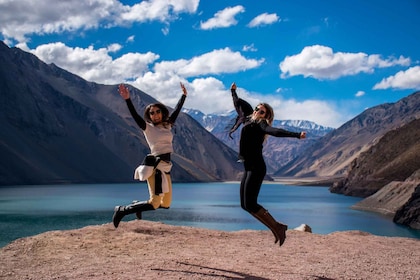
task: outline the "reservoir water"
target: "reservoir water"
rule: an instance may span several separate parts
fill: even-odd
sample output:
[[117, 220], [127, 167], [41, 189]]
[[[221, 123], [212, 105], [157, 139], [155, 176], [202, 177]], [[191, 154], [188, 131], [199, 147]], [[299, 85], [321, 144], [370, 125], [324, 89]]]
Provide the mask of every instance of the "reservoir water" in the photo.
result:
[[[133, 200], [145, 200], [149, 197], [146, 182], [126, 184], [95, 184], [0, 187], [0, 248], [18, 238], [29, 236], [52, 230], [62, 230], [79, 228], [89, 225], [111, 223], [114, 205], [126, 205]], [[407, 237], [420, 239], [420, 232], [393, 223], [391, 218], [379, 214], [351, 209], [350, 207], [362, 199], [329, 193], [328, 187], [293, 186], [271, 183], [264, 183], [260, 192], [259, 201], [276, 219], [289, 225], [289, 230], [303, 224], [308, 224], [316, 234], [326, 234], [337, 231], [358, 230], [377, 235]], [[248, 229], [267, 230], [264, 226], [239, 207], [239, 182], [227, 183], [174, 183], [173, 188], [173, 201], [170, 210], [160, 209], [143, 213], [143, 219], [158, 221], [173, 225], [179, 225], [230, 231]], [[134, 220], [136, 215], [128, 215], [122, 221]]]

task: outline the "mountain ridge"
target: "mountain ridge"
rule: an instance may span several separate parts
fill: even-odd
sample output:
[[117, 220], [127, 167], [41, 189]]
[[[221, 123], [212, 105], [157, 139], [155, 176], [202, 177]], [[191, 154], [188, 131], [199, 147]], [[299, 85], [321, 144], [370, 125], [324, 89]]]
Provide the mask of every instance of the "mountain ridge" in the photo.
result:
[[394, 103], [386, 103], [368, 109], [323, 137], [316, 143], [302, 154], [278, 170], [274, 175], [278, 176], [319, 177], [345, 176], [348, 168], [353, 160], [364, 151], [374, 144], [387, 132], [420, 117], [420, 90]]

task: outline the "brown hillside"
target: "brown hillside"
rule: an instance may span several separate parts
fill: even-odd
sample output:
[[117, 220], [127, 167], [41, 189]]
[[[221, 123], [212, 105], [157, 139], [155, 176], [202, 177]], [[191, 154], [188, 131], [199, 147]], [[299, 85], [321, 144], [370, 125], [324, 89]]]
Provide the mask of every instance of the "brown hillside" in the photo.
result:
[[353, 196], [366, 197], [374, 193], [392, 181], [403, 181], [420, 168], [420, 118], [403, 126], [388, 132], [374, 145], [365, 152], [361, 153], [359, 157], [352, 162], [347, 178], [340, 183], [334, 185], [330, 191]]

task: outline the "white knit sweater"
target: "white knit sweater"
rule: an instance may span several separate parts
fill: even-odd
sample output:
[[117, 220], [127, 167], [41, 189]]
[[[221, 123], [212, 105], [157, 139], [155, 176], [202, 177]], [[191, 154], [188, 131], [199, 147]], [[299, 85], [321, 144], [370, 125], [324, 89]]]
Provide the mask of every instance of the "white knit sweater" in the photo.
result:
[[169, 153], [173, 153], [173, 147], [172, 143], [173, 139], [173, 135], [171, 131], [171, 127], [169, 124], [166, 128], [161, 124], [155, 126], [151, 123], [146, 122], [146, 129], [143, 131], [147, 142], [151, 150], [151, 154], [155, 156], [162, 154]]

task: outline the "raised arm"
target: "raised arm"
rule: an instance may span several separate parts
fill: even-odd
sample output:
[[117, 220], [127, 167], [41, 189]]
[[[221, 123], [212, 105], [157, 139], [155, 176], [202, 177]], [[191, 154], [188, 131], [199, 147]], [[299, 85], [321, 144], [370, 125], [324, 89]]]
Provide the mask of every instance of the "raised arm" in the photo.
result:
[[119, 93], [124, 100], [125, 100], [130, 113], [135, 121], [142, 130], [145, 130], [146, 128], [146, 123], [142, 117], [138, 114], [130, 98], [130, 94], [129, 90], [125, 85], [121, 84], [120, 84], [118, 88]]
[[229, 135], [230, 138], [232, 138], [231, 134], [238, 129], [238, 128], [241, 124], [245, 122], [247, 116], [249, 116], [253, 111], [252, 107], [249, 103], [242, 99], [237, 96], [236, 89], [237, 87], [235, 83], [232, 83], [231, 88], [232, 97], [234, 106], [236, 111], [238, 115], [236, 119], [235, 123], [230, 130]]
[[183, 93], [175, 108], [175, 109], [172, 113], [169, 118], [169, 122], [172, 123], [174, 123], [178, 116], [180, 112], [185, 101], [187, 95], [187, 91], [184, 85], [185, 84], [180, 83], [181, 88], [183, 92]]
[[231, 92], [234, 106], [238, 114], [240, 114], [239, 104], [238, 103], [239, 99], [236, 92], [237, 87], [235, 83], [232, 83], [231, 88]]

